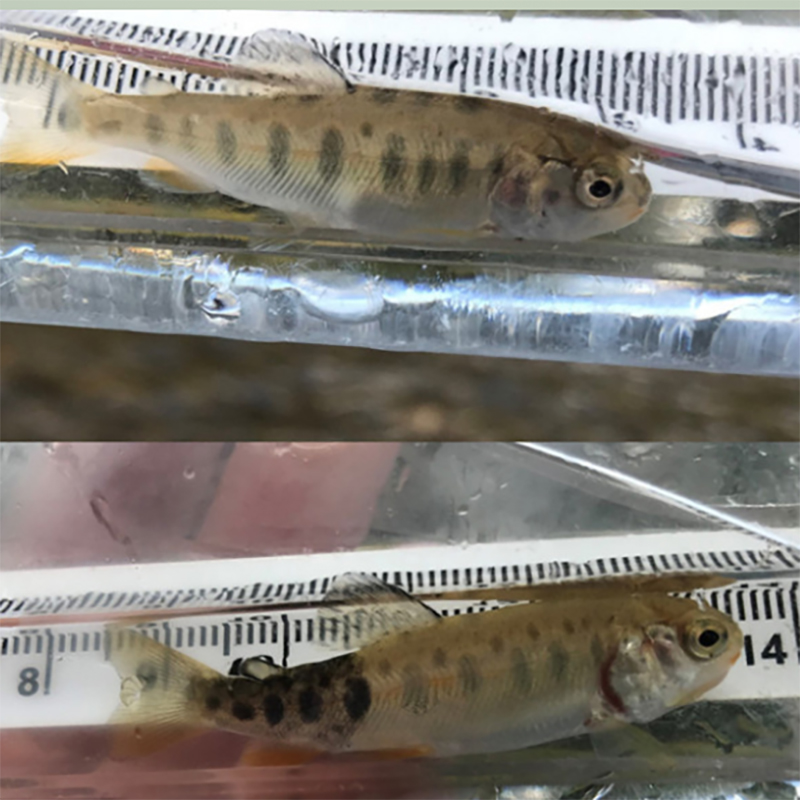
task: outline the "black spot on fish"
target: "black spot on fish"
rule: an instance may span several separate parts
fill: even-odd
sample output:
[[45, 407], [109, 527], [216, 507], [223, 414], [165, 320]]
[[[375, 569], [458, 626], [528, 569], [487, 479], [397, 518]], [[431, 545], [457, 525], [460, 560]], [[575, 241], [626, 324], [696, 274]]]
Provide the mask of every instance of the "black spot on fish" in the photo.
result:
[[454, 103], [456, 108], [461, 111], [467, 113], [475, 113], [484, 108], [486, 104], [485, 100], [478, 97], [466, 95], [460, 95], [455, 98]]
[[470, 163], [468, 154], [465, 146], [460, 146], [459, 151], [454, 154], [449, 163], [449, 174], [452, 194], [458, 194], [463, 190], [466, 183], [469, 172]]
[[344, 141], [340, 132], [334, 128], [329, 128], [323, 137], [318, 165], [318, 170], [323, 183], [328, 184], [336, 181], [342, 172]]
[[192, 117], [188, 116], [182, 118], [179, 130], [181, 142], [186, 148], [191, 150], [195, 145], [195, 123]]
[[315, 689], [308, 687], [300, 692], [298, 699], [299, 710], [301, 719], [308, 724], [313, 723], [319, 720], [322, 714], [323, 702], [321, 695]]
[[591, 645], [591, 651], [592, 657], [596, 665], [599, 666], [605, 661], [605, 649], [598, 635], [596, 635], [592, 638]]
[[437, 647], [434, 651], [433, 656], [433, 662], [435, 666], [440, 667], [444, 667], [447, 662], [447, 656], [445, 652], [441, 647]]
[[563, 625], [564, 632], [568, 635], [574, 634], [575, 630], [574, 624], [569, 620], [564, 620]]
[[219, 709], [221, 705], [221, 699], [216, 695], [208, 695], [205, 699], [205, 705], [207, 710], [211, 711], [215, 711]]
[[370, 95], [370, 99], [374, 102], [381, 104], [389, 104], [395, 102], [399, 94], [397, 90], [389, 89], [374, 89]]
[[278, 123], [271, 125], [269, 136], [269, 160], [270, 166], [276, 178], [280, 178], [287, 172], [289, 164], [290, 148], [290, 135], [286, 127]]
[[142, 663], [137, 667], [136, 674], [136, 678], [142, 683], [144, 691], [153, 687], [154, 687], [157, 679], [157, 670], [152, 664], [146, 663]]
[[543, 198], [546, 204], [551, 205], [556, 204], [559, 200], [561, 195], [559, 191], [555, 189], [548, 189], [543, 192]]
[[526, 631], [529, 637], [534, 641], [538, 640], [540, 637], [540, 632], [538, 628], [532, 623], [528, 623], [526, 627]]
[[252, 705], [237, 701], [231, 705], [231, 713], [237, 720], [246, 721], [253, 719], [255, 716], [255, 711]]
[[426, 155], [418, 164], [417, 170], [418, 190], [419, 194], [424, 195], [428, 193], [432, 187], [436, 178], [437, 166], [435, 159], [430, 155]]
[[512, 680], [519, 693], [525, 695], [529, 693], [532, 687], [532, 676], [530, 666], [527, 658], [524, 652], [519, 648], [515, 648], [511, 654], [511, 670]]
[[464, 655], [459, 658], [458, 667], [458, 675], [462, 690], [465, 695], [473, 694], [479, 689], [482, 682], [482, 678], [475, 665], [473, 660], [470, 656]]
[[566, 677], [566, 671], [569, 661], [569, 655], [563, 646], [555, 642], [548, 647], [549, 661], [549, 667], [554, 678], [558, 681], [563, 681]]
[[218, 152], [221, 159], [224, 164], [228, 164], [235, 159], [237, 151], [237, 140], [235, 135], [229, 124], [224, 121], [218, 122], [216, 133], [216, 143]]
[[347, 679], [343, 699], [346, 710], [351, 720], [357, 721], [365, 715], [371, 706], [371, 691], [368, 681], [362, 677], [356, 677]]
[[298, 97], [299, 102], [307, 104], [316, 103], [322, 99], [322, 94], [306, 94]]
[[372, 124], [366, 122], [361, 125], [360, 131], [362, 135], [366, 138], [372, 137], [373, 133], [373, 128]]
[[122, 122], [119, 120], [109, 120], [98, 124], [97, 129], [100, 133], [113, 135], [119, 133], [122, 128]]
[[385, 676], [389, 675], [392, 671], [392, 665], [387, 659], [383, 659], [378, 665], [379, 672]]
[[387, 146], [381, 157], [381, 167], [383, 187], [386, 192], [391, 192], [397, 190], [402, 190], [405, 167], [405, 141], [403, 137], [391, 133], [387, 138]]
[[263, 709], [266, 721], [272, 726], [278, 725], [283, 719], [285, 710], [282, 698], [276, 694], [269, 693], [265, 696], [263, 702]]
[[496, 654], [501, 654], [504, 648], [504, 644], [500, 636], [494, 636], [490, 641], [490, 646], [492, 650]]
[[148, 142], [153, 145], [160, 143], [164, 137], [165, 131], [165, 125], [163, 119], [156, 114], [150, 113], [145, 120], [145, 134]]
[[319, 676], [318, 680], [318, 684], [320, 688], [326, 689], [330, 687], [331, 683], [331, 677], [329, 673], [325, 672]]

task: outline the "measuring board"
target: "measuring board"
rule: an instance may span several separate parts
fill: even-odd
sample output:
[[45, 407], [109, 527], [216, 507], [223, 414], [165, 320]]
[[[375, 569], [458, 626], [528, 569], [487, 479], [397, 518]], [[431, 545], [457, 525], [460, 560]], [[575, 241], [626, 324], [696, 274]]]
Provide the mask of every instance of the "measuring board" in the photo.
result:
[[[800, 686], [800, 618], [798, 610], [799, 551], [787, 548], [753, 549], [754, 539], [741, 533], [715, 532], [669, 533], [469, 546], [427, 547], [250, 559], [4, 573], [4, 598], [0, 603], [0, 692], [3, 698], [0, 722], [3, 727], [103, 725], [118, 702], [119, 678], [107, 660], [109, 644], [105, 623], [131, 614], [148, 615], [154, 620], [141, 626], [149, 635], [225, 673], [236, 658], [263, 654], [286, 666], [329, 658], [347, 650], [346, 632], [318, 614], [318, 607], [333, 577], [347, 571], [369, 572], [422, 598], [453, 590], [533, 585], [609, 575], [662, 574], [673, 572], [723, 573], [737, 579], [731, 586], [691, 593], [734, 618], [745, 634], [744, 653], [723, 683], [706, 696], [717, 700], [797, 697]], [[458, 600], [425, 600], [444, 615], [488, 612], [502, 604], [495, 600]]]
[[[300, 12], [167, 12], [105, 11], [99, 20], [85, 13], [7, 11], [1, 19], [79, 36], [88, 41], [99, 37], [125, 46], [220, 62], [233, 60], [253, 32], [270, 27], [288, 28], [303, 35], [354, 78], [373, 84], [446, 92], [466, 92], [537, 105], [611, 127], [648, 142], [781, 167], [800, 167], [800, 51], [796, 28], [709, 23], [699, 24], [681, 20], [628, 20], [531, 17], [519, 16], [509, 23], [484, 15], [472, 15]], [[112, 92], [135, 92], [152, 72], [190, 92], [226, 92], [238, 85], [183, 69], [152, 69], [121, 57], [102, 57], [38, 48], [35, 52], [77, 78]], [[774, 196], [763, 191], [680, 174], [654, 165], [647, 166], [656, 193], [731, 196], [743, 200]], [[187, 22], [201, 22], [207, 31], [186, 30]]]

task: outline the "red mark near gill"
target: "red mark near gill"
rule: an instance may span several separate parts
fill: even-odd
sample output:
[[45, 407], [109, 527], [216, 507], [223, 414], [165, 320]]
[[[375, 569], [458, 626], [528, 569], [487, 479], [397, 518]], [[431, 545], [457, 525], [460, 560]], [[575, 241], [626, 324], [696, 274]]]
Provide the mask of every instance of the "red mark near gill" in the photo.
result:
[[614, 659], [613, 656], [604, 662], [600, 669], [600, 689], [603, 696], [607, 703], [619, 714], [625, 714], [626, 710], [622, 700], [611, 684], [610, 670]]

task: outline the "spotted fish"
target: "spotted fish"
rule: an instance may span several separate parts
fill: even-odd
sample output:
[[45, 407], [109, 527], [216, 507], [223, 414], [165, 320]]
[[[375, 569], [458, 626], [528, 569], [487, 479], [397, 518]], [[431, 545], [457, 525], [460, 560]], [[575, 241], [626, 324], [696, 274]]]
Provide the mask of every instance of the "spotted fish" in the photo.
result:
[[595, 583], [595, 587], [570, 589], [559, 599], [510, 605], [481, 614], [443, 617], [401, 590], [364, 575], [347, 574], [333, 584], [320, 613], [329, 626], [336, 619], [339, 647], [356, 650], [326, 660], [283, 669], [266, 657], [240, 660], [228, 677], [131, 629], [118, 630], [110, 658], [122, 677], [121, 705], [113, 721], [135, 726], [138, 750], [146, 744], [143, 730], [210, 726], [260, 738], [274, 745], [324, 752], [379, 751], [441, 755], [514, 749], [599, 730], [621, 722], [647, 722], [680, 705], [694, 701], [723, 680], [742, 648], [742, 633], [730, 618], [695, 601], [658, 592], [630, 593], [628, 584]]
[[242, 201], [283, 211], [297, 228], [332, 228], [421, 240], [486, 237], [552, 240], [579, 240], [616, 230], [634, 222], [648, 207], [651, 191], [636, 149], [622, 137], [599, 127], [543, 109], [478, 97], [353, 85], [340, 71], [297, 35], [271, 31], [254, 35], [239, 58], [261, 69], [264, 83], [251, 82], [255, 96], [207, 95], [177, 91], [167, 82], [151, 81], [144, 96], [114, 95], [80, 82], [52, 67], [19, 44], [1, 40], [0, 85], [9, 124], [0, 148], [3, 161], [49, 164], [85, 156], [101, 148], [123, 148], [147, 154], [173, 167], [171, 182], [189, 191], [219, 191]]

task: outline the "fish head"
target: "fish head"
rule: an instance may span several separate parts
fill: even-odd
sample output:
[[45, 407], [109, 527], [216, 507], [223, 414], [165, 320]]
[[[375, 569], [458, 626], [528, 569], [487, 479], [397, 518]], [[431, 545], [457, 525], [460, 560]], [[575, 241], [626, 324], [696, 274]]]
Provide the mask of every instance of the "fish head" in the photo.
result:
[[694, 601], [685, 600], [680, 602], [691, 603], [694, 608], [678, 617], [651, 621], [635, 628], [622, 637], [617, 652], [609, 664], [603, 682], [607, 698], [619, 716], [633, 722], [647, 722], [657, 718], [672, 708], [695, 701], [722, 681], [741, 653], [743, 637], [740, 629], [733, 620], [712, 608], [699, 608]]
[[559, 241], [578, 241], [620, 229], [632, 223], [646, 211], [651, 198], [651, 187], [640, 163], [625, 153], [601, 154], [588, 154], [586, 158], [572, 162], [536, 157], [515, 147], [507, 165], [492, 189], [490, 218], [500, 234], [513, 238]]

